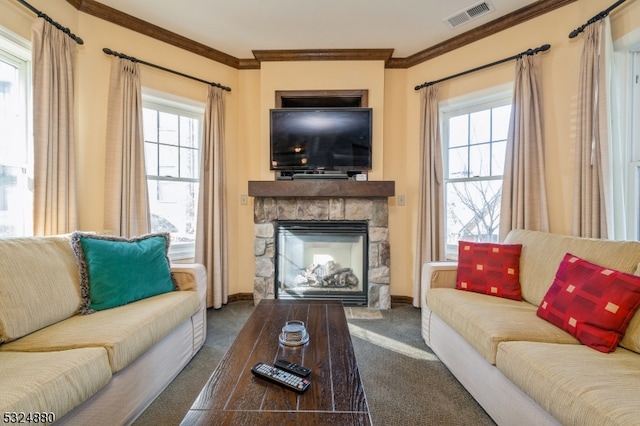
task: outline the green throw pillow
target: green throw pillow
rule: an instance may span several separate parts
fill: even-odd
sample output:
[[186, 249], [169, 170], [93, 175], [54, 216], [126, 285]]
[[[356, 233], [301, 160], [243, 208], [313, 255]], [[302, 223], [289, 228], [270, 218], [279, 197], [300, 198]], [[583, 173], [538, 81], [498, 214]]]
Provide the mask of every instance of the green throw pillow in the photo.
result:
[[127, 304], [135, 301], [175, 290], [175, 285], [172, 279], [169, 260], [167, 256], [169, 241], [169, 233], [156, 233], [130, 239], [118, 237], [75, 232], [70, 240], [79, 265], [82, 301], [79, 312], [86, 314]]

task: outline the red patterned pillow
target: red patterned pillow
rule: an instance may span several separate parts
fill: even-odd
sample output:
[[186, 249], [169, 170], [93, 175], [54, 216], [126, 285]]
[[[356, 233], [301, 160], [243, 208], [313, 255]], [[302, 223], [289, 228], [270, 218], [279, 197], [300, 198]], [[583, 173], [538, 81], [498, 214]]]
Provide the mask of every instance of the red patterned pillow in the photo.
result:
[[537, 315], [571, 334], [584, 344], [599, 351], [607, 353], [613, 351], [624, 334], [635, 312], [640, 305], [640, 277], [630, 274], [598, 266], [576, 256], [567, 253], [559, 266], [554, 281], [537, 310]]
[[459, 241], [459, 249], [456, 288], [515, 300], [522, 300], [519, 278], [519, 264], [522, 245], [518, 244], [479, 243]]

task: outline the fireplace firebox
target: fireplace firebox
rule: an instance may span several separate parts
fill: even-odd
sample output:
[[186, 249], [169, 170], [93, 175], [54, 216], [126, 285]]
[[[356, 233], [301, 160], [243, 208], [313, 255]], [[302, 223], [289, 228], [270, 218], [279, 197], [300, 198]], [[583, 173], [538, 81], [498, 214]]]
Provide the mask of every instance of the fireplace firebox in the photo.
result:
[[275, 297], [281, 299], [292, 299], [341, 300], [344, 304], [354, 306], [361, 305], [368, 306], [368, 221], [276, 221]]

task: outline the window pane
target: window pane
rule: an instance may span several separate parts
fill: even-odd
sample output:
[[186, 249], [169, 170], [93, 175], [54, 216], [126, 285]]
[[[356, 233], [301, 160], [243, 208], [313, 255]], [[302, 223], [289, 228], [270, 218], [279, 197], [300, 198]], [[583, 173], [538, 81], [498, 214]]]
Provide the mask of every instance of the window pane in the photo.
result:
[[158, 142], [158, 121], [157, 112], [158, 111], [146, 108], [143, 108], [143, 129], [144, 137], [145, 141], [154, 142]]
[[448, 183], [446, 187], [447, 231], [447, 247], [457, 246], [458, 240], [493, 242], [498, 241], [501, 187], [501, 180], [494, 180], [490, 181], [477, 181]]
[[175, 242], [195, 242], [196, 214], [198, 187], [198, 183], [190, 182], [162, 181], [150, 181], [148, 186], [151, 212], [151, 228], [152, 232], [170, 232], [172, 237], [172, 244]]
[[19, 167], [15, 167], [0, 165], [0, 238], [20, 236], [28, 236], [32, 234], [32, 211], [33, 195], [30, 189], [32, 180], [27, 176], [26, 169]]
[[168, 177], [179, 177], [178, 160], [178, 147], [159, 145], [159, 176]]
[[486, 142], [490, 141], [490, 131], [491, 127], [490, 114], [490, 110], [482, 110], [484, 111], [475, 112], [470, 114], [470, 144], [474, 144]]
[[469, 168], [468, 163], [468, 147], [462, 147], [449, 150], [448, 165], [448, 178], [453, 179], [468, 177]]
[[180, 162], [180, 177], [185, 178], [198, 178], [199, 176], [198, 158], [197, 151], [193, 149], [181, 149]]
[[449, 119], [449, 127], [448, 131], [449, 139], [449, 147], [454, 147], [463, 146], [468, 144], [468, 115], [463, 115], [457, 116]]
[[199, 145], [199, 124], [197, 120], [188, 117], [180, 116], [180, 146], [185, 147], [197, 148]]
[[483, 144], [469, 147], [469, 155], [470, 161], [469, 170], [469, 177], [485, 177], [490, 176], [491, 159], [490, 146], [489, 144]]
[[504, 173], [504, 165], [505, 161], [506, 149], [507, 142], [506, 141], [500, 142], [493, 143], [491, 160], [492, 162], [492, 169], [491, 174], [494, 176], [502, 176]]
[[507, 139], [508, 131], [511, 109], [511, 105], [505, 105], [505, 106], [494, 108], [492, 110], [492, 140], [494, 141]]
[[158, 145], [155, 143], [145, 142], [145, 162], [147, 176], [148, 175], [158, 176]]
[[159, 118], [159, 142], [165, 144], [178, 145], [179, 129], [178, 125], [179, 121], [179, 117], [176, 115], [163, 112], [159, 112], [158, 116]]

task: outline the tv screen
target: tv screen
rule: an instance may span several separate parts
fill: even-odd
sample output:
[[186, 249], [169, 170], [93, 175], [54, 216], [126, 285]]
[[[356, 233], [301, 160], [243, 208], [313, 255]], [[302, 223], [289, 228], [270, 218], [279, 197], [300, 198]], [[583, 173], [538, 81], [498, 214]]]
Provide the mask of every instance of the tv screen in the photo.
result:
[[283, 108], [270, 110], [271, 170], [332, 170], [355, 171], [371, 170], [372, 161], [372, 110], [368, 108]]

